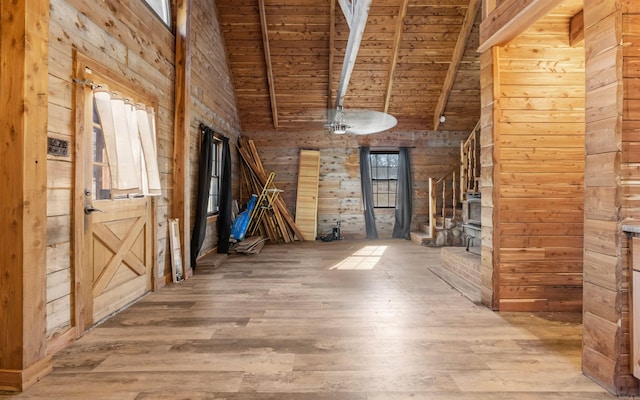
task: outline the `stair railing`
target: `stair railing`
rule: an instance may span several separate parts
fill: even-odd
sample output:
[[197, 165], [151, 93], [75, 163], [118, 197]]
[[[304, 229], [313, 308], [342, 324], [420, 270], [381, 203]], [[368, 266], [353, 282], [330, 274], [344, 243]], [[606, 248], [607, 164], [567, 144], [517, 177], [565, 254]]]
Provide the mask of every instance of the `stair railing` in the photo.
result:
[[439, 213], [442, 218], [455, 217], [459, 202], [457, 194], [457, 180], [459, 172], [459, 165], [455, 165], [442, 177], [435, 181], [435, 190], [440, 196], [436, 203], [436, 212]]
[[445, 175], [438, 179], [429, 178], [429, 206], [428, 204], [429, 226], [431, 236], [435, 238], [436, 221], [438, 216], [442, 217], [443, 221], [447, 218], [455, 218], [457, 209], [461, 207], [461, 203], [466, 200], [466, 196], [468, 192], [479, 192], [480, 168], [480, 122], [478, 122], [467, 139], [461, 142], [460, 147], [460, 163], [453, 166]]
[[436, 228], [438, 216], [442, 217], [443, 223], [448, 216], [455, 217], [458, 201], [456, 191], [456, 180], [459, 168], [457, 164], [454, 168], [450, 169], [448, 173], [439, 179], [429, 178], [429, 195], [428, 210], [429, 234], [431, 238], [436, 238]]
[[428, 233], [430, 238], [435, 238], [436, 232], [436, 224], [437, 202], [437, 194], [436, 180], [430, 177], [428, 186], [429, 190], [428, 215], [429, 231]]
[[461, 202], [465, 201], [468, 192], [479, 192], [480, 166], [480, 122], [478, 122], [466, 140], [461, 142], [460, 147], [460, 190], [459, 194]]

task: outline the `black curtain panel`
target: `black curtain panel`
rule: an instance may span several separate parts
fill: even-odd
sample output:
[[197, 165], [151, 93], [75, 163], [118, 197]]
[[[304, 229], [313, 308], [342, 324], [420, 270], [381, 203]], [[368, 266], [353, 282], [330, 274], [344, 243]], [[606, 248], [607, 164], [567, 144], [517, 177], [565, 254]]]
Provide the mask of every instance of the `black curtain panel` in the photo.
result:
[[410, 239], [410, 233], [412, 213], [412, 190], [411, 167], [409, 149], [405, 147], [399, 149], [398, 166], [398, 175], [396, 195], [395, 222], [392, 235], [393, 238], [399, 238]]
[[196, 201], [196, 213], [191, 240], [190, 252], [192, 269], [196, 270], [196, 260], [202, 246], [206, 232], [207, 208], [212, 174], [213, 138], [214, 132], [208, 127], [200, 125], [201, 137], [199, 166], [197, 196]]
[[218, 253], [228, 254], [230, 244], [229, 239], [230, 239], [232, 220], [231, 222], [232, 213], [231, 158], [228, 138], [224, 137], [222, 139], [221, 170], [219, 198], [219, 211], [217, 231], [218, 231]]
[[375, 216], [373, 204], [373, 194], [369, 151], [369, 147], [360, 147], [360, 164], [361, 182], [363, 203], [366, 234], [366, 239], [378, 239], [377, 231], [375, 223]]

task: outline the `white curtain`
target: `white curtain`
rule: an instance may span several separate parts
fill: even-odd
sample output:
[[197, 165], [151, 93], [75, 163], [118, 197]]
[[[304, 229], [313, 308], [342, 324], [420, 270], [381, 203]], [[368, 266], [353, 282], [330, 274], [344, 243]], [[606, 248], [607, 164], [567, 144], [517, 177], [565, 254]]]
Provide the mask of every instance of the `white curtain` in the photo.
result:
[[126, 194], [159, 195], [161, 190], [157, 162], [155, 143], [155, 116], [152, 109], [148, 109], [143, 105], [136, 105], [130, 100], [109, 92], [108, 87], [102, 87], [94, 91], [94, 99], [102, 128], [111, 179], [111, 188], [112, 196]]
[[143, 157], [145, 161], [143, 175], [146, 186], [143, 192], [146, 195], [161, 195], [161, 187], [158, 167], [157, 162], [156, 134], [155, 125], [155, 114], [153, 108], [144, 106], [143, 104], [139, 104], [137, 108], [137, 120], [140, 140], [142, 149]]
[[129, 136], [129, 140], [130, 146], [133, 156], [134, 165], [133, 165], [135, 173], [138, 178], [139, 188], [138, 193], [144, 193], [145, 181], [145, 176], [141, 172], [144, 168], [141, 142], [139, 138], [138, 131], [137, 115], [135, 111], [136, 107], [131, 100], [125, 98], [125, 114], [127, 121]]

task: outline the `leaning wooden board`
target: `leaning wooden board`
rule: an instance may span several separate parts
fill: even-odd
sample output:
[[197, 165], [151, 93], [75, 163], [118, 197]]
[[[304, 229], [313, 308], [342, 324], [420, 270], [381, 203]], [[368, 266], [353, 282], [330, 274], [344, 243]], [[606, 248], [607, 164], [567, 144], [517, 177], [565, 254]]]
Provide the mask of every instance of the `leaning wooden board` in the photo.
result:
[[300, 150], [300, 157], [298, 177], [296, 208], [295, 222], [302, 234], [304, 240], [315, 240], [317, 233], [317, 218], [318, 196], [319, 178], [320, 152], [316, 150]]
[[170, 243], [170, 254], [172, 265], [172, 272], [173, 282], [177, 282], [182, 281], [185, 277], [181, 253], [181, 249], [179, 237], [179, 219], [169, 219]]

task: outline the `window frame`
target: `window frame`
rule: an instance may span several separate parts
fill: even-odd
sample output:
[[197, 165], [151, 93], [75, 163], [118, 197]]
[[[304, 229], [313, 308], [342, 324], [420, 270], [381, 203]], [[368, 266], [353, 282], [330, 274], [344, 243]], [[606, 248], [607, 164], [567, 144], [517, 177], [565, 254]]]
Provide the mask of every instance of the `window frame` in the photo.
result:
[[[222, 141], [214, 136], [212, 142], [212, 164], [208, 199], [207, 202], [207, 216], [209, 217], [214, 216], [219, 214], [220, 198], [220, 181], [221, 159], [221, 147]], [[213, 189], [215, 183], [216, 190], [214, 194]]]
[[[370, 151], [369, 157], [370, 165], [371, 183], [373, 195], [373, 207], [376, 209], [392, 209], [396, 208], [397, 196], [398, 166], [399, 150], [378, 150], [376, 151]], [[387, 179], [378, 178], [377, 170], [379, 164], [376, 159], [381, 155], [386, 156], [394, 155], [396, 157], [395, 170], [395, 178], [389, 178], [394, 175], [389, 173], [390, 167], [387, 163]], [[380, 185], [376, 182], [387, 182], [386, 186], [387, 190], [383, 192], [379, 191]], [[380, 199], [380, 195], [386, 195], [387, 201], [382, 206]], [[390, 190], [390, 182], [395, 182], [395, 187], [393, 191]]]
[[[75, 66], [73, 80], [79, 85], [75, 103], [76, 132], [82, 132], [89, 126], [90, 130], [86, 133], [93, 135], [94, 117], [94, 104], [93, 85], [99, 86], [104, 85], [108, 86], [109, 90], [132, 100], [136, 103], [141, 103], [156, 110], [156, 127], [158, 117], [157, 113], [159, 101], [155, 95], [143, 87], [133, 84], [101, 63], [74, 49], [73, 56]], [[138, 198], [139, 194], [134, 193], [130, 196], [116, 196], [111, 199]], [[93, 156], [91, 156], [91, 162], [85, 166], [90, 167], [87, 173], [93, 176]], [[99, 199], [93, 199], [95, 192], [90, 188], [93, 201], [109, 200], [105, 198]], [[76, 181], [84, 183], [84, 177], [76, 176]], [[160, 138], [156, 135], [156, 149]], [[109, 192], [112, 186], [109, 182]], [[85, 195], [84, 188], [81, 194]], [[90, 152], [91, 148], [84, 150]], [[84, 187], [83, 183], [80, 187]]]
[[[144, 4], [158, 17], [167, 28], [172, 29], [172, 17], [171, 0], [143, 0]], [[152, 2], [160, 5], [163, 10], [162, 14], [167, 14], [165, 15], [161, 15], [152, 3]]]

